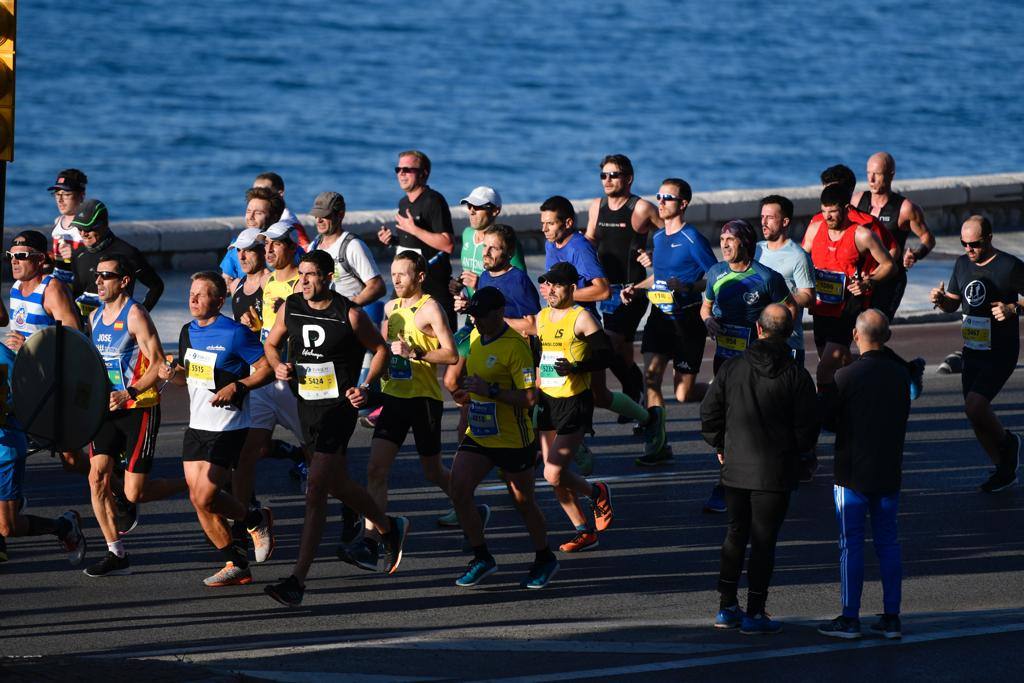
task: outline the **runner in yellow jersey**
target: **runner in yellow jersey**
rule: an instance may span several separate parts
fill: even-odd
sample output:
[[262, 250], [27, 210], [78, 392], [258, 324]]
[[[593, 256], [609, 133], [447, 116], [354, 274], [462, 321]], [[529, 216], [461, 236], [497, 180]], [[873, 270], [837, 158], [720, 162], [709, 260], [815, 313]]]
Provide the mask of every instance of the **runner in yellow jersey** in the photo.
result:
[[[408, 250], [397, 253], [392, 264], [391, 272], [396, 298], [386, 303], [381, 332], [389, 343], [391, 354], [388, 369], [382, 382], [382, 408], [374, 429], [367, 475], [367, 489], [381, 510], [387, 510], [389, 472], [411, 428], [425, 478], [448, 494], [450, 473], [441, 461], [441, 423], [443, 404], [437, 373], [437, 365], [451, 365], [459, 360], [446, 313], [432, 297], [422, 292], [428, 264], [420, 253]], [[378, 545], [371, 524], [367, 521], [364, 541], [350, 548], [349, 557], [359, 568], [376, 570]]]
[[451, 495], [461, 525], [475, 554], [466, 571], [454, 582], [461, 587], [473, 587], [497, 569], [496, 561], [488, 550], [480, 517], [474, 507], [474, 490], [495, 465], [503, 469], [515, 506], [523, 517], [536, 553], [535, 559], [525, 580], [520, 584], [524, 589], [544, 588], [560, 567], [548, 544], [545, 521], [535, 499], [533, 470], [536, 458], [535, 435], [529, 413], [537, 398], [533, 355], [528, 342], [504, 320], [506, 299], [496, 287], [482, 287], [469, 302], [465, 312], [474, 320], [475, 328], [471, 336], [465, 376], [454, 394], [456, 400], [468, 407], [469, 423], [455, 456], [451, 473]]
[[[538, 315], [537, 326], [541, 349], [538, 367], [538, 381], [541, 392], [537, 423], [544, 462], [544, 477], [554, 487], [559, 503], [577, 530], [576, 536], [559, 547], [562, 552], [574, 552], [598, 545], [597, 531], [603, 531], [611, 524], [613, 516], [609, 486], [601, 481], [592, 485], [584, 478], [568, 468], [586, 432], [591, 431], [594, 403], [590, 372], [605, 369], [613, 353], [608, 338], [591, 313], [574, 302], [573, 296], [579, 276], [574, 266], [567, 262], [559, 262], [537, 280], [546, 284], [545, 297], [548, 304]], [[577, 500], [578, 496], [591, 497], [594, 518], [584, 514]]]

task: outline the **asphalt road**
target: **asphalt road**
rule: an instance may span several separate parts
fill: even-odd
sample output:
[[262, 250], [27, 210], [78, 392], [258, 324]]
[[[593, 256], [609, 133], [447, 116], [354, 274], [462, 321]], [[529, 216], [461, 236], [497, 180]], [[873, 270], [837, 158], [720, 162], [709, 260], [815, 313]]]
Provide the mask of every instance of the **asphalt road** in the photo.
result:
[[[616, 519], [596, 550], [560, 557], [562, 569], [548, 589], [529, 593], [517, 587], [532, 558], [527, 538], [500, 482], [490, 479], [479, 497], [494, 508], [488, 540], [501, 569], [475, 590], [452, 585], [467, 561], [458, 531], [438, 529], [434, 519], [447, 508], [441, 493], [425, 486], [413, 451], [404, 448], [392, 475], [392, 510], [410, 516], [412, 527], [401, 569], [393, 576], [365, 573], [334, 559], [339, 514], [337, 503], [301, 608], [283, 609], [263, 594], [263, 586], [288, 574], [296, 553], [304, 501], [281, 460], [261, 463], [258, 489], [277, 517], [278, 548], [270, 561], [255, 568], [252, 586], [208, 589], [200, 581], [218, 568], [219, 558], [204, 540], [186, 499], [144, 505], [140, 525], [127, 539], [134, 574], [95, 580], [68, 566], [52, 538], [9, 540], [10, 562], [0, 565], [1, 655], [0, 678], [71, 681], [123, 675], [159, 680], [237, 680], [247, 677], [285, 681], [474, 679], [572, 680], [576, 679], [749, 680], [983, 680], [1021, 670], [1024, 602], [1024, 493], [1019, 486], [991, 497], [975, 491], [988, 469], [961, 410], [960, 377], [935, 375], [935, 367], [958, 342], [955, 325], [917, 325], [897, 328], [893, 346], [907, 357], [921, 355], [928, 361], [924, 394], [913, 406], [906, 447], [904, 489], [900, 518], [904, 565], [904, 640], [896, 643], [869, 636], [854, 644], [822, 638], [813, 627], [839, 613], [836, 531], [831, 498], [831, 435], [823, 436], [819, 475], [796, 493], [782, 532], [768, 610], [786, 626], [779, 636], [750, 637], [709, 627], [717, 608], [715, 585], [725, 518], [701, 513], [701, 505], [716, 477], [715, 459], [698, 435], [697, 405], [670, 405], [669, 430], [675, 465], [651, 472], [632, 465], [643, 446], [606, 411], [595, 414], [597, 436], [588, 442], [597, 455], [595, 476], [611, 483]], [[64, 473], [43, 453], [29, 458], [28, 494], [32, 511], [53, 516], [72, 506], [82, 512], [91, 546], [88, 561], [102, 556], [103, 543], [91, 513], [85, 479]], [[156, 477], [181, 474], [177, 454], [185, 422], [171, 395], [160, 434]], [[1024, 379], [1018, 373], [997, 400], [999, 413], [1011, 428], [1024, 429]], [[548, 488], [538, 488], [554, 546], [572, 531]], [[882, 606], [876, 562], [868, 549], [863, 616], [867, 624]], [[352, 470], [364, 473], [370, 432], [359, 428], [353, 441]], [[455, 444], [455, 414], [446, 414], [445, 444]]]

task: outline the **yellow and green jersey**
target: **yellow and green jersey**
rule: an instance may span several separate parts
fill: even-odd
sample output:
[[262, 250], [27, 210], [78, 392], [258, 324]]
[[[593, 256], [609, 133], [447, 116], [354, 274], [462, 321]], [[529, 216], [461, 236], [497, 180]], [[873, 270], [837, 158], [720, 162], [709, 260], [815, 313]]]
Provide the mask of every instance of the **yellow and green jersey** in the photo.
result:
[[538, 380], [541, 391], [548, 396], [559, 398], [571, 397], [589, 390], [591, 382], [590, 372], [561, 376], [555, 372], [554, 364], [557, 359], [564, 358], [571, 362], [583, 361], [590, 355], [588, 345], [576, 336], [574, 330], [577, 319], [586, 310], [578, 305], [572, 305], [558, 321], [552, 320], [552, 313], [556, 310], [548, 307], [541, 310], [537, 318], [537, 327], [542, 349]]
[[[478, 376], [489, 384], [496, 384], [501, 390], [519, 390], [535, 388], [533, 356], [527, 340], [509, 326], [495, 339], [485, 342], [475, 328], [470, 337], [470, 351], [467, 359], [466, 370], [468, 376]], [[468, 426], [465, 434], [483, 446], [493, 448], [523, 448], [534, 442], [534, 431], [529, 411], [471, 392], [470, 398]]]

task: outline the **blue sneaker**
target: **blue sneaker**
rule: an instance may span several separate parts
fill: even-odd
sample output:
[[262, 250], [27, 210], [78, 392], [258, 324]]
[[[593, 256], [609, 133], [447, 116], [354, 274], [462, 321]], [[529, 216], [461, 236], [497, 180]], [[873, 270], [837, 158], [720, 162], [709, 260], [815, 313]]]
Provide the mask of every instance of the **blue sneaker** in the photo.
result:
[[843, 639], [860, 639], [862, 636], [860, 619], [847, 617], [841, 615], [830, 621], [823, 623], [817, 628], [819, 634], [831, 637]]
[[720, 484], [716, 484], [712, 492], [704, 505], [703, 510], [706, 513], [725, 513], [727, 508], [724, 496], [724, 487]]
[[783, 625], [780, 622], [774, 621], [766, 614], [762, 612], [755, 617], [743, 616], [740, 628], [741, 633], [747, 635], [768, 635], [780, 633]]
[[925, 367], [925, 359], [918, 357], [908, 363], [908, 368], [910, 371], [911, 380], [910, 385], [910, 398], [912, 401], [917, 399], [923, 391], [923, 374]]
[[471, 560], [465, 573], [455, 581], [455, 585], [461, 587], [472, 587], [477, 585], [488, 576], [497, 570], [497, 566], [494, 558], [486, 559], [475, 558]]
[[552, 559], [546, 562], [535, 562], [532, 564], [526, 579], [520, 583], [521, 587], [527, 589], [541, 589], [547, 586], [550, 581], [555, 575], [560, 567], [559, 563], [556, 559]]
[[718, 613], [714, 622], [714, 627], [718, 629], [730, 629], [740, 627], [744, 617], [743, 612], [737, 604], [733, 606], [721, 609]]

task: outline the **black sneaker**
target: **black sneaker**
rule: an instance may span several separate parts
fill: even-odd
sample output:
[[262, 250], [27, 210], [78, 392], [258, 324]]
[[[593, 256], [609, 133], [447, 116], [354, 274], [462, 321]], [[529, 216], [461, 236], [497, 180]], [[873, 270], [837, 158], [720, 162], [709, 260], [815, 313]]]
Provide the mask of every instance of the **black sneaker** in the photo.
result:
[[1004, 472], [1016, 474], [1019, 467], [1021, 450], [1023, 443], [1020, 435], [1012, 432], [1010, 434], [1013, 439], [1013, 441], [1005, 454], [1004, 459], [1001, 463], [1000, 467]]
[[340, 539], [342, 546], [348, 546], [360, 540], [364, 534], [364, 521], [363, 516], [357, 514], [353, 520], [347, 519], [343, 515], [341, 535]]
[[378, 564], [379, 554], [377, 542], [373, 538], [364, 537], [361, 541], [348, 546], [339, 546], [337, 551], [338, 557], [342, 561], [357, 567], [366, 571], [378, 571]]
[[671, 446], [667, 445], [657, 453], [650, 455], [645, 455], [634, 459], [635, 465], [641, 467], [653, 467], [671, 464], [674, 460], [674, 455]]
[[936, 370], [937, 374], [959, 374], [962, 372], [963, 360], [961, 351], [956, 351], [946, 356], [943, 361]]
[[119, 557], [112, 552], [108, 552], [103, 560], [83, 570], [83, 573], [88, 576], [96, 578], [101, 577], [126, 575], [131, 574], [129, 558], [126, 552], [125, 557]]
[[296, 577], [293, 575], [278, 583], [265, 586], [265, 593], [280, 604], [290, 607], [295, 607], [300, 605], [302, 601], [304, 593], [304, 587], [300, 586]]
[[875, 632], [881, 633], [886, 639], [901, 639], [902, 635], [901, 622], [899, 615], [882, 614], [880, 619], [871, 625], [870, 629]]
[[830, 621], [820, 624], [817, 630], [819, 634], [835, 638], [846, 639], [860, 639], [862, 636], [860, 623], [859, 619], [847, 617], [841, 615]]
[[136, 528], [138, 521], [138, 508], [136, 504], [130, 502], [121, 495], [115, 493], [115, 523], [118, 534], [122, 536], [126, 535]]
[[409, 520], [405, 517], [388, 517], [391, 524], [391, 529], [384, 537], [384, 543], [386, 544], [388, 561], [387, 559], [386, 573], [391, 574], [397, 570], [402, 559], [403, 549], [404, 544], [409, 528]]
[[1016, 471], [1005, 470], [1001, 468], [997, 468], [995, 472], [984, 482], [979, 487], [982, 492], [989, 493], [995, 493], [1006, 489], [1010, 487], [1016, 482], [1017, 478]]
[[4, 562], [8, 561], [8, 557], [6, 541], [4, 537], [0, 535], [0, 562]]

